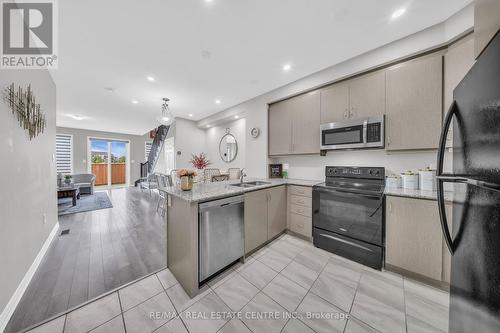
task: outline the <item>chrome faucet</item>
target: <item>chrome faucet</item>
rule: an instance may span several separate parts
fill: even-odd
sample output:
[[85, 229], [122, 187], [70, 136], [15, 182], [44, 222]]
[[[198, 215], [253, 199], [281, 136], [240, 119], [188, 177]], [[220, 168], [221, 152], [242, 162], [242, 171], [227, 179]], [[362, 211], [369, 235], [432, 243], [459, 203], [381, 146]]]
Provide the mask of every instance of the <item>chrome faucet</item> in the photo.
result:
[[247, 176], [244, 172], [245, 168], [243, 168], [242, 170], [241, 168], [240, 175], [240, 183], [243, 183], [243, 180], [245, 176]]

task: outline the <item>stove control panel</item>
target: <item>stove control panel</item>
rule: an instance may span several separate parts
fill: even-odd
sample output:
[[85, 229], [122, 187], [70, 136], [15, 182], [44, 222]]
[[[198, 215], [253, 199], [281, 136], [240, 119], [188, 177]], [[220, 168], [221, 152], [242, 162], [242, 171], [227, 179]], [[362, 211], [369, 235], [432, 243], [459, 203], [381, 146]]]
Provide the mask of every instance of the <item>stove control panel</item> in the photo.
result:
[[356, 178], [361, 178], [384, 179], [385, 177], [385, 168], [381, 167], [353, 167], [331, 166], [327, 166], [325, 169], [325, 177], [333, 177]]

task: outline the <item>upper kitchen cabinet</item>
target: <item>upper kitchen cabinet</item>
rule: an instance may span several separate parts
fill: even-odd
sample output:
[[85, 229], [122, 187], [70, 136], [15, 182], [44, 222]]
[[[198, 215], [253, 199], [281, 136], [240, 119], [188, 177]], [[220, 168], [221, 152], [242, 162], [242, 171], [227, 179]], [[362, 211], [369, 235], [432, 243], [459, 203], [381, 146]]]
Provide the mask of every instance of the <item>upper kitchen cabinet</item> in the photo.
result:
[[376, 73], [367, 74], [355, 79], [351, 80], [349, 86], [349, 100], [350, 102], [349, 117], [354, 119], [359, 118], [364, 118], [372, 116], [376, 116], [385, 114], [386, 98], [385, 71], [374, 72]]
[[339, 83], [334, 85], [323, 88], [320, 92], [321, 96], [321, 112], [320, 123], [326, 123], [337, 122], [349, 118], [349, 87], [348, 83]]
[[293, 101], [289, 99], [269, 106], [269, 155], [283, 155], [290, 154], [292, 150], [292, 108]]
[[474, 29], [475, 51], [475, 57], [477, 58], [482, 52], [500, 29], [500, 1], [496, 0], [475, 0], [474, 19]]
[[474, 39], [472, 34], [451, 45], [448, 49], [444, 57], [444, 111], [446, 112], [449, 108], [453, 100], [453, 91], [474, 64]]
[[376, 115], [383, 115], [385, 112], [385, 71], [379, 71], [372, 73], [344, 82], [330, 86], [321, 89], [321, 123], [337, 122], [347, 119], [352, 119], [368, 117]]
[[319, 91], [314, 91], [294, 98], [292, 120], [292, 154], [319, 154], [320, 150], [320, 95]]
[[307, 154], [312, 154], [319, 153], [320, 99], [320, 94], [317, 90], [309, 93], [304, 94], [270, 105], [269, 110], [269, 155], [273, 156], [278, 155]]
[[442, 125], [443, 65], [442, 54], [434, 54], [429, 56], [408, 61], [389, 68], [386, 73], [386, 150], [392, 150], [437, 149]]

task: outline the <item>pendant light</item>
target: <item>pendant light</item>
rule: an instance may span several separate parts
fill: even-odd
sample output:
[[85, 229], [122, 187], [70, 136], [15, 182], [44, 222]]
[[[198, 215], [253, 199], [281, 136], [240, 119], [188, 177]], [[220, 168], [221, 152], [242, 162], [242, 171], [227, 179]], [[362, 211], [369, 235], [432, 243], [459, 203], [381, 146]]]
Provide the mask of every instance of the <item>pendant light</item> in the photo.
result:
[[170, 101], [169, 98], [163, 98], [162, 111], [160, 122], [163, 125], [171, 125], [174, 119], [173, 115], [169, 107], [168, 102]]

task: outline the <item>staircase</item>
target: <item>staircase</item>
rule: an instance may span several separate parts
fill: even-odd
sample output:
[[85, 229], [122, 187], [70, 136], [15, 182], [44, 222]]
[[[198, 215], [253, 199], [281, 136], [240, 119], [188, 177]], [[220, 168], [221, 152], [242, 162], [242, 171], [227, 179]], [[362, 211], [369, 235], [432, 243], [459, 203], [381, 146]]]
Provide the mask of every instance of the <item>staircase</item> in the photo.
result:
[[[164, 142], [169, 130], [170, 125], [160, 125], [156, 130], [154, 139], [151, 148], [147, 161], [141, 164], [140, 170], [141, 174], [140, 177], [142, 178], [146, 177], [153, 172], [154, 169], [158, 160], [163, 147]], [[140, 181], [140, 179], [135, 182], [136, 186]]]

